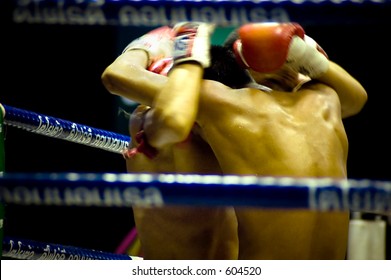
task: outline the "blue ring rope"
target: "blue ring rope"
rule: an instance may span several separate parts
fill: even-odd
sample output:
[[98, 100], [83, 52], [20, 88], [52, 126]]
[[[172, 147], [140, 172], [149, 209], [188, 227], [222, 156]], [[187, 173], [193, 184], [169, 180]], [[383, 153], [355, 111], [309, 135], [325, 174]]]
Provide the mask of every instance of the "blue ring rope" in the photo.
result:
[[72, 142], [86, 145], [92, 147], [102, 149], [107, 151], [121, 154], [124, 150], [128, 148], [130, 137], [112, 132], [65, 120], [46, 115], [41, 114], [9, 106], [2, 104], [6, 112], [4, 119], [4, 124], [22, 129], [27, 131], [46, 136], [66, 140]]
[[303, 24], [344, 24], [357, 23], [372, 24], [376, 22], [388, 23], [391, 4], [389, 0], [326, 0], [322, 1], [316, 0], [240, 0], [143, 0], [37, 0], [23, 1], [13, 0], [12, 16], [14, 23], [39, 24], [47, 24], [99, 26], [154, 26], [165, 25], [180, 21], [203, 21], [212, 22], [219, 26], [237, 26], [248, 22], [281, 21], [294, 21]]
[[391, 213], [391, 182], [364, 180], [334, 180], [330, 178], [302, 178], [217, 175], [154, 174], [106, 173], [40, 173], [36, 174], [26, 173], [5, 173], [0, 179], [0, 200], [7, 204], [94, 207], [116, 207], [182, 205], [203, 206], [235, 206], [288, 209], [308, 209], [326, 211], [350, 210], [360, 212]]
[[3, 242], [2, 256], [13, 259], [30, 260], [126, 260], [141, 259], [138, 257], [134, 257], [126, 255], [110, 253], [106, 252], [69, 246], [35, 241], [24, 239], [5, 236]]

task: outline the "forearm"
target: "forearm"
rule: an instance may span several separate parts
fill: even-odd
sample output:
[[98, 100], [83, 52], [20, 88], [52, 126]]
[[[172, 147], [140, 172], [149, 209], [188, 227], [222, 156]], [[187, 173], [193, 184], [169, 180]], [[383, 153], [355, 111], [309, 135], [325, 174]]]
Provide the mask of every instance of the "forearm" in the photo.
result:
[[144, 129], [148, 140], [151, 145], [158, 148], [171, 144], [182, 142], [187, 138], [195, 122], [198, 110], [199, 96], [203, 73], [203, 67], [197, 63], [190, 62], [177, 65], [173, 69], [169, 75], [169, 80], [166, 85], [156, 97], [153, 103], [152, 109], [147, 116]]
[[101, 77], [103, 85], [110, 93], [121, 96], [146, 105], [152, 105], [153, 100], [154, 98], [167, 81], [167, 77], [153, 73], [147, 70], [148, 56], [144, 50], [132, 50], [122, 54], [110, 65], [105, 69]]
[[156, 97], [152, 105], [152, 109], [147, 115], [144, 131], [149, 142], [154, 147], [159, 148], [184, 141], [189, 135], [194, 124], [198, 112], [200, 89], [204, 70], [203, 69], [210, 66], [210, 37], [213, 30], [214, 26], [206, 23], [196, 22], [182, 22], [175, 25], [174, 29], [175, 33], [173, 56], [174, 65], [168, 76], [168, 81], [161, 91]]
[[367, 100], [367, 95], [366, 91], [360, 83], [354, 78], [345, 70], [337, 64], [331, 61], [329, 67], [326, 73], [315, 79], [328, 85], [334, 89], [337, 93], [339, 97], [341, 103], [342, 117], [348, 117], [356, 114], [362, 109], [365, 104]]

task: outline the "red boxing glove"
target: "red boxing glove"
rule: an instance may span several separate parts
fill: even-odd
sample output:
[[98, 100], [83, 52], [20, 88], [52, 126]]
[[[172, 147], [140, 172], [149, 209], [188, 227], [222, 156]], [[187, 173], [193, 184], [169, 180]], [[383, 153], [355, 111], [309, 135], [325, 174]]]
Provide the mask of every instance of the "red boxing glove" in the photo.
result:
[[253, 24], [246, 24], [239, 28], [238, 31], [239, 39], [234, 44], [234, 50], [237, 57], [242, 64], [243, 65], [258, 72], [274, 72], [283, 66], [287, 58], [290, 44], [293, 37], [296, 36], [303, 38], [305, 33], [299, 24], [291, 23], [255, 23]]
[[324, 51], [318, 46], [314, 40], [305, 35], [304, 29], [298, 23], [256, 23], [254, 24], [247, 24], [238, 29], [239, 38], [234, 44], [234, 48], [235, 54], [238, 60], [244, 67], [253, 69], [258, 72], [268, 73], [273, 72], [279, 69], [283, 66], [287, 66], [296, 72], [304, 74], [314, 78], [322, 74], [327, 71], [329, 64], [328, 58]]

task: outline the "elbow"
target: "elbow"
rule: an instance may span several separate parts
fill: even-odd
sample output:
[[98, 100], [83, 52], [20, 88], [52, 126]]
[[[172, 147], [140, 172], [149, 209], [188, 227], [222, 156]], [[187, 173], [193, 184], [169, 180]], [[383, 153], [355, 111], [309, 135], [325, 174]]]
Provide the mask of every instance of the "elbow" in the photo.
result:
[[355, 105], [356, 110], [356, 114], [360, 112], [363, 108], [367, 102], [368, 98], [368, 96], [366, 90], [363, 88], [362, 87], [360, 91], [359, 89], [356, 99]]
[[173, 143], [179, 143], [185, 141], [188, 137], [190, 133], [193, 126], [194, 122], [191, 123], [186, 120], [183, 118], [176, 117], [178, 118], [170, 118], [170, 121], [167, 121], [169, 129], [169, 130], [172, 134], [174, 139]]
[[194, 123], [195, 122], [177, 114], [173, 113], [160, 112], [154, 109], [153, 114], [151, 121], [154, 125], [153, 126], [154, 129], [159, 130], [153, 132], [154, 138], [149, 140], [153, 147], [161, 148], [165, 146], [179, 143], [185, 141], [188, 137], [190, 133]]
[[360, 97], [360, 102], [359, 100], [360, 106], [360, 112], [361, 110], [367, 102], [368, 98], [367, 92], [363, 89], [361, 94]]
[[114, 81], [114, 75], [109, 65], [104, 71], [101, 76], [101, 79], [102, 83], [107, 90], [112, 94], [116, 94], [116, 93], [118, 90]]
[[368, 98], [367, 91], [366, 93], [365, 89], [362, 89], [358, 91], [356, 97], [352, 103], [346, 105], [344, 109], [344, 107], [342, 107], [342, 114], [344, 118], [347, 117], [353, 116], [361, 112], [367, 102]]
[[187, 139], [188, 136], [192, 128], [194, 122], [191, 122], [185, 118], [174, 114], [170, 114], [172, 115], [166, 115], [163, 120], [163, 124], [165, 128], [166, 132], [166, 134], [170, 134], [169, 135], [166, 139], [170, 139], [171, 143], [178, 143], [182, 142]]

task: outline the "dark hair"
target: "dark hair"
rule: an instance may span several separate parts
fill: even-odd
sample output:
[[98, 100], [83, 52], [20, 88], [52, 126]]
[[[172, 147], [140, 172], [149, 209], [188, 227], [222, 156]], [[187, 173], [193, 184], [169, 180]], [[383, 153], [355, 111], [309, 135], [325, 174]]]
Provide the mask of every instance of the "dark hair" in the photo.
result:
[[232, 49], [227, 47], [223, 46], [212, 45], [210, 49], [211, 59], [211, 66], [204, 69], [204, 79], [214, 80], [222, 83], [229, 87], [234, 88], [242, 88], [246, 86], [246, 84], [250, 83], [251, 79], [247, 71], [240, 66], [239, 65], [236, 60]]

